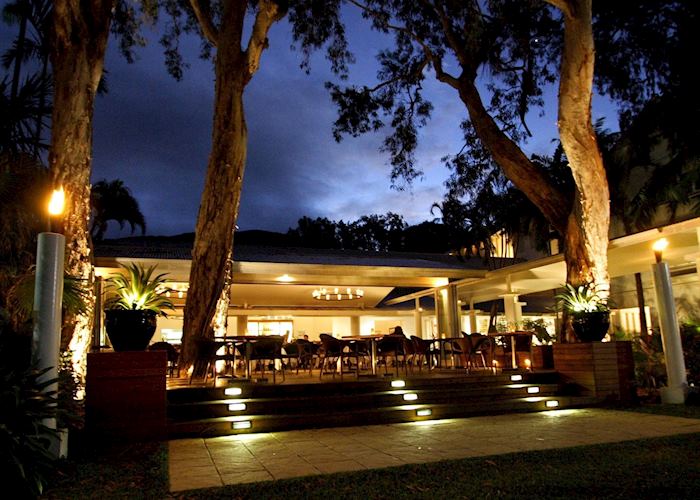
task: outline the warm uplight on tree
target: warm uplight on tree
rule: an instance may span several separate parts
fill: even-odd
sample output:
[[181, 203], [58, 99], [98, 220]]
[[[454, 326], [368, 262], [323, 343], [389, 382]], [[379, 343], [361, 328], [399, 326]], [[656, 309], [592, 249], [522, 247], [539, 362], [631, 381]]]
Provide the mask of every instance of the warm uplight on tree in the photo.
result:
[[663, 252], [668, 246], [668, 240], [665, 238], [661, 238], [654, 243], [652, 247], [653, 251], [654, 251], [655, 257], [657, 263], [662, 261], [662, 256]]
[[64, 209], [65, 199], [65, 195], [63, 187], [62, 187], [57, 190], [53, 191], [48, 207], [48, 211], [51, 216], [57, 216], [62, 214]]

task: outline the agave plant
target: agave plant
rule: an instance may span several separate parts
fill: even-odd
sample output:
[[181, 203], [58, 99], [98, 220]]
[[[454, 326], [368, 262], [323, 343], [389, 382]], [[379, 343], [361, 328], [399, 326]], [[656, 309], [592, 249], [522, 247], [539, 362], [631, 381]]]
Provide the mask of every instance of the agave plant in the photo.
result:
[[564, 309], [573, 313], [592, 312], [600, 312], [609, 311], [608, 302], [600, 297], [593, 283], [586, 284], [575, 287], [567, 282], [564, 286], [565, 291], [555, 296], [555, 298], [560, 306]]
[[106, 302], [107, 309], [148, 310], [152, 311], [163, 316], [167, 316], [163, 309], [168, 308], [173, 309], [173, 304], [165, 294], [169, 289], [165, 286], [167, 282], [166, 274], [153, 275], [156, 266], [145, 268], [134, 263], [129, 265], [121, 265], [126, 271], [126, 275], [120, 274], [113, 275], [109, 278], [109, 282], [117, 295]]

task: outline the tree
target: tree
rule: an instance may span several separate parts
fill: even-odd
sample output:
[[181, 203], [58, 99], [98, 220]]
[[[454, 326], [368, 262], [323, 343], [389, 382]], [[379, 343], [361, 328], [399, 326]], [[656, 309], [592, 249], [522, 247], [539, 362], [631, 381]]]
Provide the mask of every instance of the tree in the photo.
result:
[[102, 180], [92, 185], [90, 202], [91, 206], [91, 225], [90, 234], [93, 241], [98, 241], [102, 240], [107, 229], [108, 221], [112, 220], [117, 222], [122, 230], [126, 222], [130, 225], [132, 235], [136, 228], [140, 226], [142, 235], [146, 233], [146, 225], [144, 217], [140, 210], [138, 203], [129, 190], [119, 178], [111, 181]]
[[[175, 76], [179, 75], [180, 62], [171, 41], [194, 20], [205, 41], [205, 54], [212, 47], [216, 49], [215, 66], [215, 88], [212, 145], [196, 227], [187, 303], [184, 316], [182, 361], [186, 366], [193, 360], [196, 347], [195, 339], [213, 336], [214, 329], [222, 329], [228, 308], [234, 229], [238, 214], [247, 148], [247, 135], [243, 99], [245, 89], [260, 66], [262, 53], [268, 44], [267, 34], [272, 25], [285, 17], [288, 7], [292, 8], [290, 17], [295, 27], [295, 36], [303, 39], [302, 46], [307, 59], [311, 49], [320, 47], [328, 40], [337, 40], [330, 44], [328, 51], [335, 68], [342, 69], [346, 53], [342, 28], [337, 18], [338, 1], [322, 2], [311, 0], [302, 0], [293, 2], [230, 0], [215, 2], [190, 0], [191, 10], [187, 12], [178, 11], [177, 2], [171, 4], [173, 14], [187, 16], [184, 23], [173, 20], [170, 33], [164, 37], [166, 48], [171, 48], [170, 69]], [[306, 8], [319, 16], [315, 23], [299, 27]], [[248, 9], [252, 15], [252, 26], [249, 32], [244, 28]]]
[[62, 344], [73, 352], [73, 364], [80, 377], [84, 374], [86, 355], [91, 336], [94, 302], [91, 247], [88, 223], [90, 212], [90, 182], [92, 151], [92, 121], [95, 98], [103, 72], [105, 52], [110, 28], [120, 37], [120, 50], [130, 60], [133, 46], [143, 44], [143, 40], [138, 34], [139, 19], [155, 16], [154, 5], [147, 1], [138, 3], [139, 13], [131, 4], [116, 0], [55, 0], [53, 4], [53, 33], [51, 51], [54, 89], [49, 164], [54, 186], [63, 186], [67, 194], [67, 202], [63, 220], [63, 229], [67, 243], [65, 269], [67, 274], [80, 279], [86, 284], [88, 308], [86, 312], [68, 320], [68, 326], [64, 326]]
[[[430, 75], [455, 90], [469, 117], [463, 124], [466, 149], [478, 141], [517, 189], [526, 196], [565, 239], [566, 280], [573, 284], [596, 283], [604, 294], [608, 288], [607, 259], [609, 204], [606, 176], [590, 117], [594, 62], [592, 5], [590, 0], [455, 2], [437, 0], [414, 3], [372, 0], [364, 2], [348, 0], [360, 9], [375, 29], [393, 35], [394, 47], [379, 54], [379, 83], [372, 86], [342, 88], [337, 85], [329, 85], [332, 97], [340, 109], [335, 126], [336, 136], [361, 134], [384, 126], [384, 117], [389, 117], [392, 134], [385, 139], [384, 148], [390, 153], [394, 178], [410, 180], [421, 174], [413, 163], [419, 128], [430, 117], [431, 105], [424, 97], [422, 84]], [[562, 192], [540, 165], [528, 158], [518, 144], [530, 134], [525, 118], [530, 109], [541, 105], [543, 87], [559, 78], [559, 132], [574, 181], [573, 194]], [[645, 59], [629, 59], [625, 66], [652, 79], [661, 73], [661, 65], [648, 64], [653, 58], [625, 40], [626, 35], [636, 27], [626, 24], [615, 34], [612, 29], [621, 25], [608, 22], [601, 25], [601, 31], [624, 43], [609, 52], [619, 54], [625, 50]], [[636, 8], [634, 19], [653, 18], [655, 2], [641, 2], [641, 7], [624, 2], [608, 2], [618, 4], [616, 8], [608, 7], [619, 20]], [[629, 96], [619, 91], [623, 86], [608, 64], [609, 72], [599, 75], [598, 84], [621, 99]], [[483, 83], [479, 78], [485, 71], [489, 79]]]

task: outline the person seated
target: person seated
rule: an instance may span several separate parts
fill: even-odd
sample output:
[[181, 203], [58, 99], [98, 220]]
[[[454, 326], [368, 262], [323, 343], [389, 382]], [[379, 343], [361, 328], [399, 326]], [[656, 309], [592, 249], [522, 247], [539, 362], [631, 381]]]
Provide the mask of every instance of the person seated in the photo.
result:
[[395, 328], [394, 326], [393, 332], [389, 335], [397, 335], [399, 336], [406, 337], [406, 336], [401, 326], [396, 326]]

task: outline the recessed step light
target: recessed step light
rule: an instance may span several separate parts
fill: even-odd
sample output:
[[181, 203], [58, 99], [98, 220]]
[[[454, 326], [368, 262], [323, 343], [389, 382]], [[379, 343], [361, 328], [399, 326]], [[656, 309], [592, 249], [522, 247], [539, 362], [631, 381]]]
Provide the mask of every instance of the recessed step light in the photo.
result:
[[418, 399], [418, 395], [415, 393], [407, 393], [403, 395], [403, 399], [406, 401], [414, 401]]
[[231, 411], [242, 411], [246, 410], [246, 404], [244, 403], [234, 403], [228, 405], [228, 410]]
[[237, 421], [232, 423], [232, 427], [234, 430], [238, 430], [249, 429], [252, 427], [252, 422], [248, 420], [243, 420], [245, 421]]
[[548, 408], [555, 408], [559, 407], [559, 401], [555, 400], [549, 400], [545, 402], [545, 406]]
[[521, 381], [523, 380], [523, 376], [520, 374], [510, 375], [510, 380], [514, 382], [517, 381]]
[[527, 393], [530, 394], [535, 394], [540, 392], [540, 388], [536, 386], [532, 386], [534, 387], [528, 387], [527, 389]]
[[227, 388], [224, 390], [224, 394], [228, 396], [237, 396], [242, 394], [242, 389], [239, 387], [229, 387], [231, 388]]
[[392, 380], [391, 383], [391, 387], [394, 388], [402, 388], [406, 386], [406, 382], [403, 380]]
[[421, 417], [427, 416], [431, 416], [432, 415], [432, 411], [430, 408], [426, 408], [424, 409], [420, 409], [416, 410], [416, 416]]

